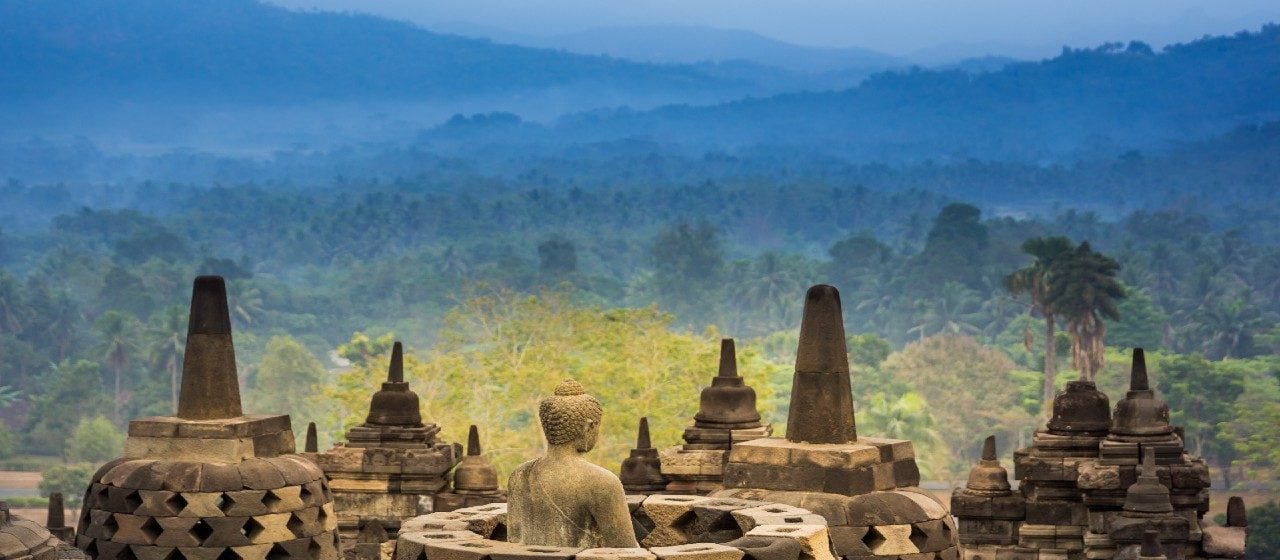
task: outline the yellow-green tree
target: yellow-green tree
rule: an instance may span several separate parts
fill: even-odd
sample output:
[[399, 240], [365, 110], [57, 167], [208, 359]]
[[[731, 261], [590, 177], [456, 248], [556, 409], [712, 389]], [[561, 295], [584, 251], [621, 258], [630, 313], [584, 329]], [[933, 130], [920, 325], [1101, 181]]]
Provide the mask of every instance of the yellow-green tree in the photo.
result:
[[[655, 308], [607, 309], [575, 301], [569, 291], [547, 291], [533, 296], [503, 290], [473, 294], [448, 313], [436, 342], [429, 349], [407, 349], [404, 357], [405, 377], [421, 398], [424, 420], [440, 424], [446, 441], [462, 441], [470, 424], [480, 426], [484, 449], [503, 477], [517, 464], [535, 457], [545, 448], [536, 415], [537, 403], [565, 378], [576, 378], [603, 404], [605, 412], [599, 443], [588, 459], [614, 471], [634, 444], [638, 418], [649, 416], [654, 445], [665, 446], [679, 444], [681, 432], [697, 411], [699, 392], [716, 372], [719, 334], [712, 329], [700, 333], [672, 331], [672, 316]], [[355, 361], [324, 394], [338, 404], [337, 413], [323, 426], [338, 438], [341, 431], [364, 420], [371, 393], [384, 378], [389, 357], [386, 345], [358, 333], [351, 343], [338, 350], [340, 354], [377, 354], [364, 362]], [[772, 402], [769, 376], [790, 375], [788, 371], [764, 360], [754, 348], [739, 348], [739, 371], [758, 391], [761, 403]]]
[[291, 414], [293, 421], [305, 426], [307, 420], [302, 415], [313, 410], [321, 391], [320, 387], [326, 376], [326, 371], [320, 361], [301, 343], [289, 336], [273, 336], [268, 341], [260, 364], [246, 394], [248, 410], [253, 413], [276, 414]]
[[984, 346], [969, 336], [947, 334], [930, 337], [907, 345], [904, 349], [889, 356], [880, 367], [890, 378], [904, 382], [930, 404], [936, 432], [946, 445], [934, 448], [950, 452], [945, 457], [929, 456], [925, 449], [918, 462], [931, 464], [938, 475], [949, 474], [954, 479], [962, 477], [976, 460], [981, 441], [990, 434], [1003, 434], [1006, 441], [1016, 440], [1019, 433], [1030, 429], [1038, 422], [1021, 404], [1019, 395], [1022, 382], [1013, 373], [1019, 370], [1011, 359], [999, 350]]

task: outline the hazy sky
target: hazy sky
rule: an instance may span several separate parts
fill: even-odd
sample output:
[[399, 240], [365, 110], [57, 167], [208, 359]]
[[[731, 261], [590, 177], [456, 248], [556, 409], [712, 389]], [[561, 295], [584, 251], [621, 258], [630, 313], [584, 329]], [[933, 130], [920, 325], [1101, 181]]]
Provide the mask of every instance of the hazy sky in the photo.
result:
[[1103, 42], [1139, 38], [1157, 46], [1196, 38], [1205, 34], [1226, 34], [1243, 28], [1256, 29], [1266, 21], [1280, 21], [1280, 0], [731, 0], [271, 0], [285, 7], [364, 11], [412, 21], [429, 28], [462, 29], [461, 23], [538, 36], [557, 35], [592, 28], [625, 25], [678, 23], [750, 30], [772, 38], [805, 45], [865, 47], [895, 55], [909, 55], [941, 45], [966, 44], [1019, 55], [1056, 53], [1062, 45], [1089, 46]]

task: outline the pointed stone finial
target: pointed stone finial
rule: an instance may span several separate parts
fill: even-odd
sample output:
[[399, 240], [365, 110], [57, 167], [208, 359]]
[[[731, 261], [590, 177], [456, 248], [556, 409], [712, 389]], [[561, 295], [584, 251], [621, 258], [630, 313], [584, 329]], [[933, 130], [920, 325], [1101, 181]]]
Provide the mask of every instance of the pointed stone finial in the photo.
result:
[[317, 428], [315, 422], [309, 422], [308, 425], [305, 438], [304, 452], [311, 453], [318, 453], [318, 441]]
[[1247, 527], [1247, 514], [1245, 505], [1243, 499], [1237, 495], [1229, 498], [1227, 506], [1227, 513], [1226, 526], [1231, 527]]
[[840, 299], [837, 289], [828, 285], [816, 285], [809, 289], [806, 296], [800, 333], [788, 420], [786, 438], [794, 442], [823, 443], [851, 443], [857, 439], [847, 353]]
[[652, 448], [649, 424], [647, 417], [642, 417], [640, 420], [638, 429], [636, 449], [643, 450], [650, 449]]
[[57, 529], [61, 529], [65, 527], [65, 514], [63, 493], [59, 492], [51, 492], [48, 501], [47, 520], [46, 527], [51, 530]]
[[1147, 529], [1144, 533], [1139, 555], [1142, 558], [1165, 558], [1164, 554], [1158, 538], [1158, 531], [1151, 529]]
[[993, 461], [997, 460], [996, 442], [994, 434], [986, 438], [983, 445], [982, 458], [983, 461]]
[[1153, 478], [1158, 481], [1154, 448], [1150, 447], [1142, 447], [1142, 457], [1140, 465], [1140, 476], [1146, 478]]
[[1144, 391], [1150, 389], [1149, 384], [1145, 358], [1145, 354], [1143, 348], [1133, 348], [1132, 353], [1132, 360], [1130, 386], [1130, 391]]
[[403, 368], [403, 351], [401, 341], [395, 341], [393, 345], [392, 353], [388, 370], [388, 377], [387, 382], [392, 383], [404, 383]]
[[194, 279], [186, 349], [183, 361], [183, 370], [177, 416], [185, 419], [202, 420], [233, 418], [243, 416], [231, 331], [231, 325], [224, 279], [218, 276], [201, 276]]
[[469, 430], [467, 444], [467, 456], [477, 456], [481, 455], [481, 446], [479, 438], [478, 429], [476, 425], [470, 425]]
[[719, 362], [718, 377], [724, 377], [733, 378], [738, 377], [736, 362], [736, 352], [734, 339], [730, 338], [721, 339], [720, 361]]

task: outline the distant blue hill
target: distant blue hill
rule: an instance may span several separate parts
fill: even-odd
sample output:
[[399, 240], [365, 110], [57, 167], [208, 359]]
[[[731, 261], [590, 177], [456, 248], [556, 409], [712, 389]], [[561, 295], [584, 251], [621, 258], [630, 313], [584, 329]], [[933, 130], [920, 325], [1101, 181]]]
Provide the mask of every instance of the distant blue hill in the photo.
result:
[[1280, 119], [1280, 25], [1270, 24], [1257, 31], [1169, 46], [1158, 52], [1141, 43], [1114, 43], [1088, 49], [1065, 49], [1058, 57], [1038, 62], [1009, 63], [992, 72], [917, 69], [877, 74], [854, 88], [833, 92], [787, 94], [732, 102], [709, 107], [671, 106], [648, 111], [596, 112], [562, 119], [556, 129], [559, 136], [586, 140], [633, 136], [675, 140], [691, 145], [801, 145], [863, 161], [932, 158], [979, 158], [1056, 159], [1094, 151], [1106, 152], [1124, 147], [1150, 147], [1222, 133], [1240, 124]]
[[147, 97], [177, 96], [225, 101], [278, 102], [357, 98], [408, 99], [437, 98], [590, 85], [624, 90], [675, 90], [696, 91], [750, 88], [745, 82], [709, 76], [690, 67], [649, 65], [609, 58], [506, 45], [452, 35], [437, 34], [406, 23], [360, 14], [293, 11], [251, 0], [0, 0], [0, 97], [36, 100], [49, 95], [123, 95]]
[[773, 39], [748, 31], [689, 25], [644, 25], [637, 26], [598, 28], [536, 40], [532, 44], [586, 54], [601, 54], [638, 61], [666, 63], [689, 63], [738, 60], [799, 72], [826, 72], [856, 70], [881, 70], [909, 65], [904, 60], [868, 49], [801, 46]]

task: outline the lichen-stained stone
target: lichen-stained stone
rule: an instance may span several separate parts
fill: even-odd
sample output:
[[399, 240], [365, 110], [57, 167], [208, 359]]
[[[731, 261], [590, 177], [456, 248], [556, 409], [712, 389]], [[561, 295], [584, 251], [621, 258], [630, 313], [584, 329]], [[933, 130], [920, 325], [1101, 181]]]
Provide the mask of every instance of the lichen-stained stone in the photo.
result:
[[724, 545], [712, 543], [700, 543], [669, 546], [651, 547], [650, 551], [660, 560], [740, 560], [745, 556], [744, 552], [736, 548]]
[[799, 542], [807, 558], [811, 558], [815, 560], [836, 560], [831, 548], [831, 543], [827, 525], [802, 525], [762, 525], [754, 528], [745, 536], [752, 537], [769, 537], [788, 538]]
[[481, 540], [481, 536], [471, 531], [463, 530], [444, 531], [440, 530], [412, 530], [407, 528], [406, 524], [402, 524], [400, 535], [396, 540], [394, 556], [394, 560], [418, 560], [421, 555], [425, 555], [425, 548], [428, 542], [440, 541]]

